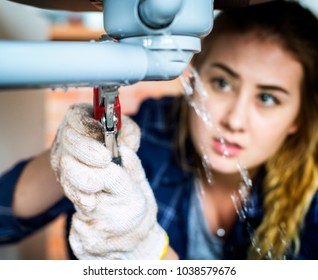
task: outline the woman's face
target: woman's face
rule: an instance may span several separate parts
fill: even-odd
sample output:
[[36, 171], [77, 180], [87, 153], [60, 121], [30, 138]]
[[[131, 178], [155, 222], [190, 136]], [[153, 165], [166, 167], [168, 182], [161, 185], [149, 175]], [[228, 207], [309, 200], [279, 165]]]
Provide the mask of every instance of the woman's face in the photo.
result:
[[190, 131], [195, 146], [198, 152], [207, 156], [213, 170], [222, 173], [236, 173], [238, 160], [248, 169], [256, 168], [265, 162], [278, 151], [286, 138], [297, 131], [297, 118], [300, 107], [300, 91], [303, 72], [301, 64], [288, 53], [284, 51], [276, 41], [261, 41], [251, 35], [231, 35], [227, 34], [216, 37], [209, 54], [200, 69], [199, 73], [208, 95], [205, 104], [213, 123], [213, 128], [209, 129], [192, 109], [190, 115]]

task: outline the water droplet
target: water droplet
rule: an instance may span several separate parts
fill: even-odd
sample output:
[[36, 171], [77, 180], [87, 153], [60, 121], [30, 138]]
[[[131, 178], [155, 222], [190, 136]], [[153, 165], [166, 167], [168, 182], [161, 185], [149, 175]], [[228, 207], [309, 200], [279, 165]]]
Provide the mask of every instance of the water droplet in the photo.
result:
[[181, 84], [184, 90], [186, 100], [190, 106], [194, 109], [196, 113], [201, 119], [206, 126], [208, 130], [211, 130], [213, 126], [212, 119], [211, 119], [209, 111], [206, 106], [206, 100], [207, 94], [202, 82], [198, 74], [194, 69], [190, 67], [190, 74], [187, 78], [185, 75], [180, 76]]
[[207, 157], [205, 154], [202, 158], [202, 165], [203, 165], [206, 177], [207, 180], [210, 185], [212, 185], [213, 181], [213, 174], [209, 166], [209, 162]]
[[64, 92], [67, 92], [68, 90], [68, 86], [64, 85], [61, 87]]
[[269, 249], [266, 253], [266, 259], [271, 260], [272, 258], [272, 251]]
[[252, 185], [252, 181], [249, 177], [248, 171], [247, 170], [240, 161], [238, 161], [237, 166], [240, 172], [241, 176], [243, 180], [246, 185], [246, 186], [251, 187]]
[[143, 41], [143, 46], [146, 48], [148, 48], [152, 46], [153, 42], [153, 40], [151, 38], [147, 37], [148, 38], [144, 38]]
[[190, 95], [194, 94], [194, 90], [190, 83], [187, 80], [184, 76], [181, 76], [180, 78], [181, 84], [183, 88], [184, 94], [188, 96], [192, 96]]
[[244, 222], [246, 220], [246, 216], [243, 210], [243, 209], [240, 199], [239, 194], [238, 196], [237, 192], [234, 192], [231, 196], [232, 201], [234, 205], [236, 212], [241, 222]]
[[219, 237], [224, 237], [226, 232], [225, 231], [223, 228], [218, 228], [216, 232], [216, 235]]
[[197, 194], [200, 201], [202, 202], [201, 200], [205, 193], [203, 186], [200, 180], [196, 180], [195, 184], [195, 188], [197, 189], [196, 195]]
[[213, 175], [212, 170], [210, 166], [208, 156], [206, 150], [206, 149], [202, 144], [201, 147], [202, 155], [201, 159], [207, 181], [211, 186], [213, 182]]

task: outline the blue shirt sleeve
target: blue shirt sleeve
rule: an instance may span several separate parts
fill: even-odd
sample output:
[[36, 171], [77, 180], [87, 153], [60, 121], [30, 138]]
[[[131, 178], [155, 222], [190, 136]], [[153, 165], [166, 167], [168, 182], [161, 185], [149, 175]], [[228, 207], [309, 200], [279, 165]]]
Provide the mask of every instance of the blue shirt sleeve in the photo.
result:
[[19, 218], [14, 216], [12, 208], [13, 196], [16, 184], [25, 167], [30, 160], [24, 160], [15, 165], [13, 168], [1, 175], [0, 180], [0, 244], [16, 242], [34, 232], [50, 222], [62, 213], [71, 212], [74, 210], [72, 203], [66, 198], [63, 199], [52, 206], [43, 213], [34, 217], [28, 218]]

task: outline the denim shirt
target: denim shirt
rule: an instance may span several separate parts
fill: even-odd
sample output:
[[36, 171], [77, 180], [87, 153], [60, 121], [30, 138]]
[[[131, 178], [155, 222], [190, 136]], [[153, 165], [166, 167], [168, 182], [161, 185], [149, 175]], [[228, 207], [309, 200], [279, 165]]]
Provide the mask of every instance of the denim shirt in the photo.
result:
[[[173, 146], [172, 142], [176, 132], [176, 119], [167, 118], [167, 112], [171, 112], [175, 97], [165, 97], [158, 100], [149, 99], [142, 104], [138, 113], [132, 117], [140, 126], [142, 134], [141, 142], [138, 153], [150, 184], [154, 192], [158, 206], [158, 221], [168, 233], [171, 247], [175, 250], [181, 259], [186, 259], [188, 239], [188, 226], [191, 192], [194, 187], [194, 175], [181, 169], [175, 160], [172, 150]], [[68, 199], [64, 198], [40, 215], [27, 219], [21, 219], [14, 216], [12, 210], [12, 201], [15, 184], [28, 161], [22, 161], [0, 177], [0, 244], [15, 242], [36, 231], [63, 213], [67, 213], [67, 223], [66, 236], [68, 236], [71, 217], [74, 212], [74, 207]], [[263, 216], [261, 188], [262, 182], [265, 175], [265, 169], [261, 168], [260, 172], [253, 181], [253, 186], [250, 196], [250, 206], [245, 212], [246, 218], [243, 222], [237, 219], [231, 231], [224, 241], [224, 259], [246, 259], [247, 250], [251, 243], [250, 234], [260, 223]], [[306, 217], [304, 228], [301, 234], [301, 248], [297, 255], [290, 254], [287, 259], [318, 259], [318, 196], [316, 192]], [[75, 258], [70, 249], [70, 258]]]

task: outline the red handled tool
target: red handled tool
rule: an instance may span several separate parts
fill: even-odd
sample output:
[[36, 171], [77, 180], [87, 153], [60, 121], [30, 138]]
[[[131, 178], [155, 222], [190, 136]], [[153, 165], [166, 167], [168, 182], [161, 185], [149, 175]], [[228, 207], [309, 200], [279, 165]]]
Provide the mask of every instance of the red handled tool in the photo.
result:
[[112, 161], [120, 165], [121, 161], [120, 156], [118, 151], [117, 140], [118, 134], [121, 127], [121, 108], [119, 99], [118, 94], [118, 86], [101, 86], [97, 87], [94, 87], [94, 97], [93, 101], [94, 111], [94, 118], [102, 123], [104, 130], [104, 135], [105, 145], [112, 153], [113, 159]]

